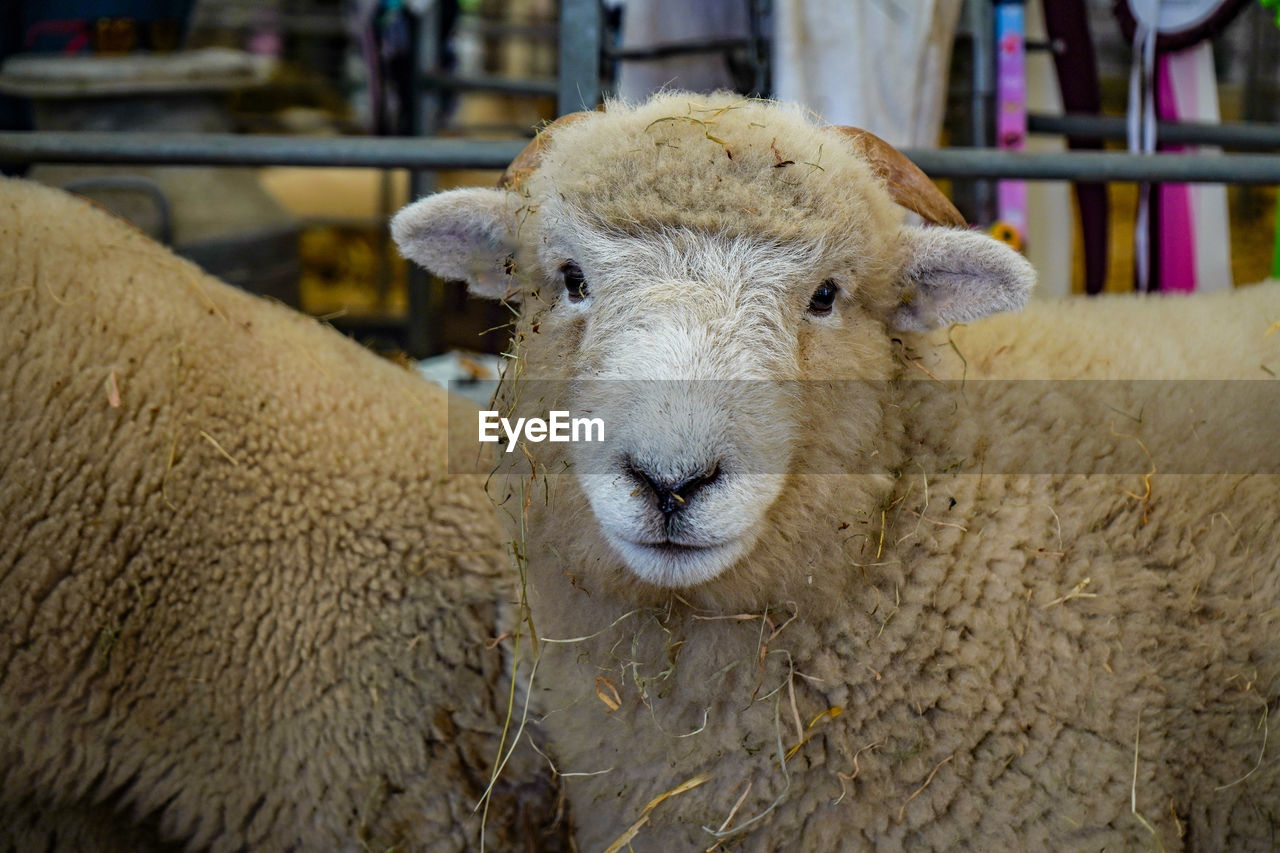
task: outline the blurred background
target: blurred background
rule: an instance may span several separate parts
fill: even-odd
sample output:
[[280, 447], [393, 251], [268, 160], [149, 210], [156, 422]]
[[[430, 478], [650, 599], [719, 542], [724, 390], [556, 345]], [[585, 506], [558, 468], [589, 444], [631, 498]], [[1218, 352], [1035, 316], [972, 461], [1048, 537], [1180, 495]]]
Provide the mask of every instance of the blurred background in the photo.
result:
[[[829, 122], [860, 125], [911, 151], [934, 148], [1175, 150], [1198, 155], [1223, 150], [1280, 151], [1280, 27], [1275, 0], [1161, 3], [1138, 0], [706, 0], [176, 0], [8, 0], [0, 17], [0, 131], [145, 132], [158, 141], [172, 133], [314, 138], [408, 137], [459, 140], [527, 140], [541, 122], [606, 97], [639, 98], [662, 87], [736, 92], [802, 102]], [[459, 185], [493, 185], [498, 172], [286, 165], [252, 166], [229, 157], [206, 165], [96, 164], [71, 158], [23, 159], [9, 153], [0, 168], [85, 195], [113, 209], [216, 276], [307, 311], [380, 351], [413, 360], [449, 352], [448, 369], [482, 374], [490, 363], [477, 354], [500, 352], [509, 315], [501, 306], [466, 300], [463, 288], [409, 269], [387, 237], [387, 219], [414, 196]], [[939, 181], [971, 222], [1024, 250], [1040, 272], [1044, 298], [1124, 289], [1186, 290], [1245, 285], [1280, 273], [1275, 186], [982, 181]], [[1152, 129], [1161, 121], [1191, 123], [1190, 139]]]

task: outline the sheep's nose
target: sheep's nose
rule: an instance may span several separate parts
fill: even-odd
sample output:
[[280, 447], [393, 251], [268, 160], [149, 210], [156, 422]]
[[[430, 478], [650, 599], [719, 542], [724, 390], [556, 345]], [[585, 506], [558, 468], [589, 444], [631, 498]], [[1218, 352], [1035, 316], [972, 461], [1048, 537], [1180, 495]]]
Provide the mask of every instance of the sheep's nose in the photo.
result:
[[716, 463], [694, 474], [675, 478], [670, 478], [652, 474], [633, 460], [627, 459], [627, 472], [655, 497], [659, 509], [665, 516], [670, 517], [683, 510], [699, 491], [716, 481], [720, 475], [720, 465]]

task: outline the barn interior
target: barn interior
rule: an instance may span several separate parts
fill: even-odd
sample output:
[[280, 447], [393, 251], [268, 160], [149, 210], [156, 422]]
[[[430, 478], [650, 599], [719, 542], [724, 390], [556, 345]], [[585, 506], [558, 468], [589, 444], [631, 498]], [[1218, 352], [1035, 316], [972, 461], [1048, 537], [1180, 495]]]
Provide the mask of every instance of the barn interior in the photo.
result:
[[[0, 33], [0, 169], [89, 196], [226, 281], [300, 308], [377, 350], [444, 378], [491, 372], [510, 316], [501, 306], [468, 300], [458, 284], [433, 280], [401, 259], [387, 235], [388, 217], [411, 199], [441, 188], [493, 184], [503, 163], [548, 119], [614, 97], [635, 99], [663, 87], [799, 100], [833, 123], [860, 123], [909, 152], [955, 201], [970, 223], [1013, 242], [1038, 268], [1040, 298], [1133, 290], [1191, 290], [1241, 286], [1280, 274], [1275, 168], [1255, 159], [1280, 148], [1280, 20], [1265, 2], [1204, 3], [1198, 19], [1172, 22], [1144, 48], [1143, 3], [1079, 0], [1043, 4], [963, 0], [843, 5], [795, 0], [724, 0], [687, 10], [663, 0], [151, 0], [24, 2], [7, 4]], [[1115, 165], [1102, 180], [1085, 153], [1179, 152], [1153, 180]], [[1229, 168], [1224, 152], [1261, 169], [1203, 174]], [[1194, 183], [1172, 180], [1181, 166]]]

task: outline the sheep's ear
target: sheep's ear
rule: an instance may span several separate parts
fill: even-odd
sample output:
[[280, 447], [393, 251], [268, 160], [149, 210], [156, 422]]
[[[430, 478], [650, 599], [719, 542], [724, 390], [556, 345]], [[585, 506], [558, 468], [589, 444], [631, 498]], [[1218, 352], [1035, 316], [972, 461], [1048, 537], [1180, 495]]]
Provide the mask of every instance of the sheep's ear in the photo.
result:
[[512, 256], [516, 248], [517, 212], [520, 202], [511, 192], [497, 189], [467, 188], [442, 192], [424, 198], [403, 208], [391, 221], [392, 236], [404, 256], [444, 279], [466, 281], [472, 293], [490, 299], [513, 298], [516, 280], [511, 274]]
[[908, 245], [908, 257], [899, 284], [899, 300], [892, 313], [891, 322], [898, 329], [922, 331], [955, 323], [972, 321], [995, 313], [1018, 310], [1025, 305], [1035, 281], [1035, 272], [1029, 262], [1007, 245], [979, 232], [940, 227], [908, 227], [903, 228], [903, 239]]

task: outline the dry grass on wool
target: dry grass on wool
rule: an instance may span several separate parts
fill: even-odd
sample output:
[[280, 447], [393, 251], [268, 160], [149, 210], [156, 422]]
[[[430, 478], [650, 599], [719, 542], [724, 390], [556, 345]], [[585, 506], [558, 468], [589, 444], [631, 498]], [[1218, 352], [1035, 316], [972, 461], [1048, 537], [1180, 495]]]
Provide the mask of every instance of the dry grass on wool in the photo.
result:
[[[609, 632], [616, 634], [616, 676], [598, 676], [591, 690], [608, 713], [618, 710], [621, 700], [619, 689], [629, 678], [646, 705], [666, 679], [679, 679], [679, 643], [667, 646], [669, 666], [655, 677], [642, 678], [633, 652], [646, 632], [663, 623], [675, 606], [698, 610], [675, 593], [664, 608], [636, 607], [595, 635], [552, 639], [536, 636], [537, 615], [524, 599], [519, 604], [536, 654], [537, 643], [555, 642], [573, 645]], [[923, 467], [897, 475], [907, 483], [898, 497], [882, 506], [879, 526], [873, 536], [863, 538], [850, 563], [864, 571], [878, 560], [886, 547], [885, 537], [909, 521], [910, 532], [890, 544], [896, 546], [925, 528], [955, 526], [930, 517], [930, 477]], [[774, 803], [784, 798], [791, 783], [785, 767], [810, 740], [821, 735], [823, 726], [842, 715], [844, 709], [833, 705], [805, 722], [796, 708], [794, 694], [795, 672], [789, 672], [752, 701], [774, 701], [777, 760], [773, 770], [788, 781]], [[609, 848], [622, 849], [668, 801], [702, 785], [719, 786], [741, 796], [714, 832], [713, 850], [767, 816], [772, 807], [741, 816], [738, 810], [760, 778], [722, 779], [712, 769], [691, 778], [654, 798]], [[784, 659], [789, 656], [784, 642], [774, 642], [792, 620], [803, 616], [782, 606], [759, 613], [706, 614], [708, 620], [759, 623], [760, 654], [743, 658], [734, 665], [750, 668], [774, 653]], [[552, 479], [527, 451], [516, 466], [525, 469], [522, 477], [520, 537], [511, 543], [524, 584], [525, 515], [532, 500], [547, 500], [553, 489]], [[1159, 472], [1153, 462], [1150, 470], [1129, 477], [1130, 485], [1118, 484], [1117, 489], [1137, 504], [1146, 505], [1161, 498], [1152, 480]], [[1088, 577], [1034, 605], [1042, 609], [1070, 607], [1073, 601], [1100, 597], [1090, 589], [1092, 579]], [[1056, 509], [1048, 504], [1044, 509], [1056, 520], [1056, 540], [1040, 549], [1044, 558], [1062, 558], [1072, 549], [1072, 542], [1064, 538]], [[933, 767], [922, 784], [897, 806], [899, 815], [930, 785], [949, 760], [950, 755]], [[852, 775], [840, 774], [842, 784], [857, 781], [857, 756], [887, 748], [883, 740], [864, 745], [856, 754]], [[896, 602], [885, 598], [875, 605], [887, 626], [896, 611]], [[1141, 439], [1110, 428], [1107, 437], [1133, 440], [1149, 461], [1152, 456]], [[727, 722], [706, 719], [700, 727], [674, 737], [693, 735]], [[1259, 761], [1265, 755], [1268, 721], [1264, 708], [1259, 724], [1263, 739]], [[963, 352], [949, 337], [948, 345], [963, 362]], [[897, 755], [896, 762], [911, 759], [910, 751]], [[624, 765], [597, 773], [626, 771]], [[1141, 733], [1135, 732], [1135, 761]], [[1135, 806], [1135, 819], [1148, 823]], [[769, 618], [780, 611], [777, 624]], [[557, 773], [553, 757], [547, 759]]]
[[[515, 626], [507, 631], [512, 643], [512, 678], [515, 683], [521, 671], [521, 637], [528, 636], [528, 678], [521, 686], [527, 698], [522, 708], [513, 700], [508, 707], [507, 727], [515, 733], [507, 749], [513, 750], [529, 722], [528, 698], [536, 691], [540, 645], [551, 643], [570, 646], [615, 633], [616, 676], [597, 676], [590, 690], [608, 713], [619, 710], [622, 700], [618, 689], [629, 680], [652, 713], [656, 694], [667, 680], [678, 681], [681, 642], [666, 642], [667, 667], [651, 678], [641, 676], [637, 649], [654, 624], [662, 631], [674, 608], [685, 608], [695, 620], [758, 624], [757, 651], [728, 665], [716, 674], [721, 677], [736, 666], [758, 671], [751, 702], [773, 702], [775, 755], [768, 778], [723, 779], [713, 770], [699, 774], [654, 797], [606, 850], [619, 851], [630, 843], [664, 802], [705, 784], [726, 786], [742, 794], [721, 822], [710, 830], [714, 841], [708, 849], [714, 851], [765, 819], [790, 791], [792, 779], [787, 766], [812, 738], [821, 736], [823, 726], [845, 713], [841, 706], [830, 706], [805, 722], [796, 704], [795, 683], [803, 674], [795, 672], [786, 643], [776, 642], [790, 623], [804, 617], [792, 604], [765, 607], [762, 612], [722, 614], [700, 609], [673, 591], [664, 607], [635, 607], [593, 635], [564, 638], [539, 637], [536, 628], [537, 617], [524, 594], [527, 582], [527, 512], [533, 499], [551, 500], [552, 478], [525, 445], [516, 451], [524, 457], [511, 466], [519, 470], [518, 519], [509, 548], [520, 580], [521, 596], [516, 603]], [[928, 476], [919, 470], [920, 491], [911, 483], [904, 494], [883, 507], [877, 542], [864, 542], [862, 550], [850, 564], [863, 572], [882, 555], [887, 530], [897, 528], [905, 511], [917, 518], [916, 528], [931, 520], [926, 517], [930, 502]], [[767, 807], [746, 816], [738, 811], [757, 782], [775, 782], [778, 776], [784, 781], [781, 790]], [[503, 383], [509, 390], [512, 378], [520, 376], [519, 335], [508, 355], [512, 359]], [[872, 612], [882, 612], [881, 630], [895, 617], [898, 601], [879, 600]], [[728, 722], [710, 720], [704, 715], [701, 725], [687, 732], [670, 734], [676, 739], [693, 736]], [[933, 769], [926, 781], [902, 801], [900, 811], [926, 790], [947, 759]], [[884, 740], [864, 745], [855, 756], [853, 775], [841, 775], [842, 783], [857, 780], [857, 755], [886, 746]], [[1058, 606], [1078, 597], [1094, 597], [1078, 588], [1045, 607]], [[567, 773], [563, 775], [603, 775], [627, 770], [624, 765], [590, 773]], [[554, 775], [561, 775], [553, 757], [544, 755]], [[766, 663], [776, 659], [783, 665], [766, 674]], [[494, 777], [500, 774], [505, 755], [496, 758]], [[912, 758], [910, 749], [897, 755], [897, 762]], [[501, 475], [501, 463], [491, 473]]]

